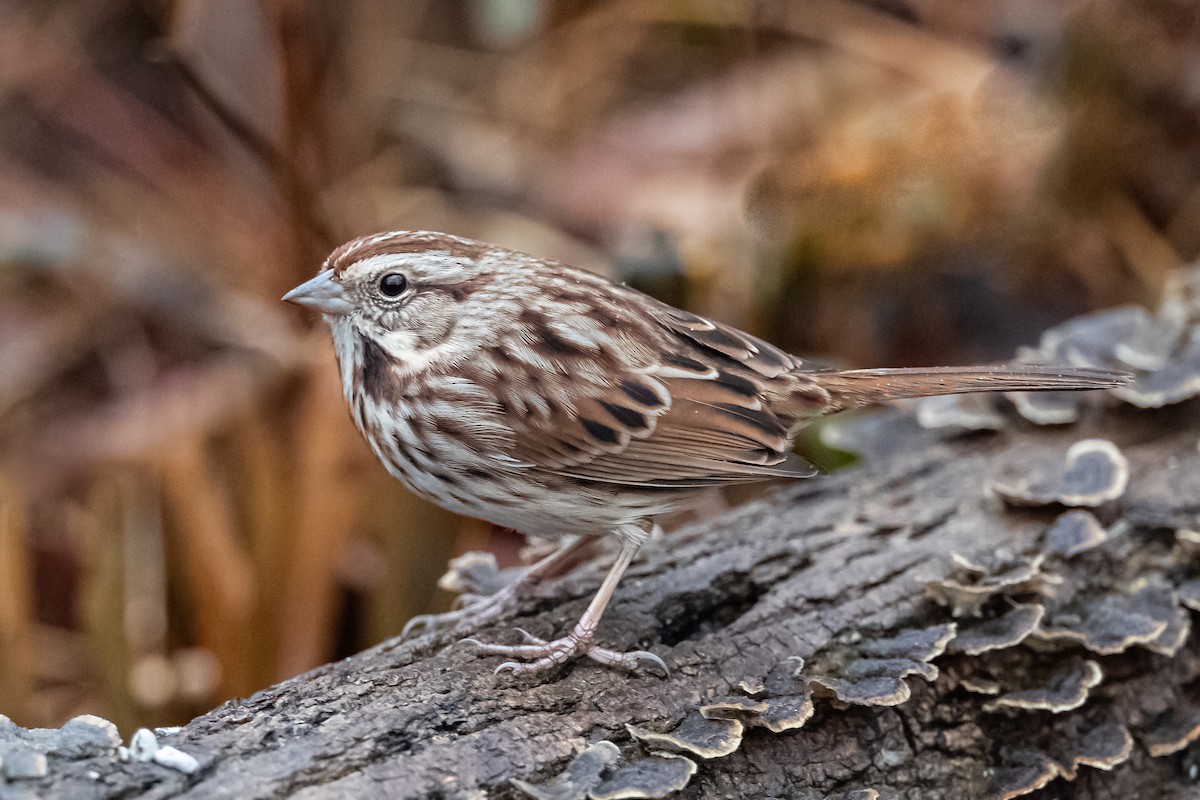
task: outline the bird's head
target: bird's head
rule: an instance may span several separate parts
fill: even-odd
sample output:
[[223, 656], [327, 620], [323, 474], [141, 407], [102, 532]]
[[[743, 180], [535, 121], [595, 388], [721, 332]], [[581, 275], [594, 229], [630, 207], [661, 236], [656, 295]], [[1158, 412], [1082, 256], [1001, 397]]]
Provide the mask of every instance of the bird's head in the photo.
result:
[[334, 331], [335, 340], [348, 342], [363, 339], [376, 343], [398, 360], [445, 345], [452, 335], [470, 339], [470, 325], [462, 331], [463, 323], [477, 316], [472, 311], [479, 304], [477, 294], [495, 279], [495, 260], [487, 257], [493, 247], [441, 233], [400, 231], [367, 236], [347, 242], [331, 254], [315, 277], [291, 290], [282, 299], [320, 310]]

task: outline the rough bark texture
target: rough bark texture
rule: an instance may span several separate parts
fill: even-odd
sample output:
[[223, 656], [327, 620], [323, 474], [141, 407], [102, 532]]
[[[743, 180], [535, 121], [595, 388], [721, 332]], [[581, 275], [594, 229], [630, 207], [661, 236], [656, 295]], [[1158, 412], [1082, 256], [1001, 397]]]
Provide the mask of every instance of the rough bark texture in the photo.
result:
[[[1188, 609], [1200, 606], [1200, 402], [1192, 400], [1154, 411], [1094, 402], [1072, 426], [1036, 427], [1007, 410], [1002, 431], [965, 434], [922, 430], [908, 411], [886, 413], [856, 426], [862, 465], [827, 477], [791, 484], [709, 521], [685, 527], [647, 545], [624, 579], [600, 629], [604, 645], [654, 650], [672, 669], [668, 679], [615, 672], [584, 660], [534, 680], [491, 674], [499, 659], [478, 657], [467, 647], [446, 648], [460, 633], [394, 641], [214, 710], [160, 740], [200, 759], [200, 770], [190, 777], [153, 763], [120, 763], [108, 751], [76, 759], [52, 753], [47, 777], [0, 782], [0, 796], [249, 798], [424, 797], [895, 797], [1194, 797], [1200, 709], [1193, 705], [1200, 660]], [[525, 597], [518, 614], [480, 631], [483, 638], [515, 641], [515, 625], [547, 638], [569, 627], [583, 610], [613, 553], [609, 551]], [[1081, 440], [1100, 437], [1117, 445], [1075, 447]], [[1067, 511], [1063, 500], [1091, 511]]]

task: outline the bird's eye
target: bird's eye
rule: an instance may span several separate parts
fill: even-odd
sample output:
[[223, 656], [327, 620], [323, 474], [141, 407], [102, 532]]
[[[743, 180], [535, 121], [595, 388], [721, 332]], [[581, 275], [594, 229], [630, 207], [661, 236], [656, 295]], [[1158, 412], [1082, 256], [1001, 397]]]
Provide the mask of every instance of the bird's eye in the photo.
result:
[[381, 278], [379, 282], [379, 288], [382, 294], [388, 297], [397, 297], [404, 291], [407, 286], [407, 279], [402, 273], [388, 273]]

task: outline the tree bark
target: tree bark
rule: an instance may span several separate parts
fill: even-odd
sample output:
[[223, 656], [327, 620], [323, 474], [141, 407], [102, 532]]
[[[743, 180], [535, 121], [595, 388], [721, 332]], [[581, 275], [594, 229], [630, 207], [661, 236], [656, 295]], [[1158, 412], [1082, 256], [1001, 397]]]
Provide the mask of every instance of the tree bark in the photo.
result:
[[[1077, 424], [1038, 428], [1006, 409], [1000, 431], [969, 433], [922, 429], [908, 409], [883, 413], [848, 428], [862, 464], [826, 477], [779, 486], [766, 496], [648, 543], [625, 577], [600, 627], [600, 641], [608, 647], [654, 650], [671, 668], [668, 678], [612, 671], [584, 659], [536, 679], [492, 674], [500, 660], [451, 645], [463, 632], [392, 641], [214, 710], [159, 740], [199, 759], [200, 770], [189, 776], [153, 763], [119, 763], [109, 751], [74, 757], [52, 752], [46, 777], [0, 782], [0, 798], [24, 796], [186, 798], [485, 797], [884, 798], [1067, 797], [1194, 797], [1200, 710], [1192, 702], [1200, 661], [1187, 607], [1199, 607], [1200, 403], [1194, 400], [1150, 412], [1107, 400], [1088, 403]], [[515, 626], [549, 638], [571, 627], [586, 605], [616, 549], [606, 544], [597, 558], [532, 590], [516, 614], [480, 630], [480, 638], [516, 642]], [[1116, 444], [1074, 447], [1096, 437]], [[1092, 508], [1067, 513], [1065, 502]]]

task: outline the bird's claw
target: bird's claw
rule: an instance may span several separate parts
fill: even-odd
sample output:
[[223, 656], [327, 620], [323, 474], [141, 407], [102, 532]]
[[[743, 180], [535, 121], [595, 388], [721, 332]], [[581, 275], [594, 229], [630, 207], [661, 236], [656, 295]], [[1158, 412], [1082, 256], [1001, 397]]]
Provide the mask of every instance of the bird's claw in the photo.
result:
[[573, 634], [553, 641], [543, 640], [522, 629], [517, 629], [525, 643], [518, 645], [502, 645], [482, 642], [473, 638], [464, 639], [458, 642], [473, 645], [481, 654], [508, 656], [513, 658], [530, 659], [526, 661], [505, 661], [494, 670], [494, 675], [509, 672], [516, 674], [536, 673], [557, 667], [576, 656], [585, 656], [607, 666], [616, 666], [632, 672], [643, 670], [662, 678], [668, 677], [669, 672], [665, 662], [658, 656], [651, 652], [643, 650], [622, 652], [592, 645], [590, 637], [584, 638]]
[[401, 638], [406, 638], [419, 631], [424, 632], [434, 626], [437, 615], [426, 614], [422, 614], [411, 617], [403, 628], [401, 634]]
[[523, 637], [525, 644], [538, 645], [546, 645], [547, 641], [536, 636], [535, 636], [524, 629], [518, 627], [514, 629]]
[[[619, 666], [623, 666], [631, 671], [636, 672], [643, 669], [662, 678], [667, 678], [669, 674], [668, 667], [662, 658], [650, 651], [639, 650], [620, 654], [625, 657]], [[590, 651], [588, 655], [594, 657]]]
[[456, 599], [456, 609], [437, 615], [424, 614], [412, 617], [403, 628], [401, 638], [428, 633], [438, 629], [452, 629], [464, 626], [475, 628], [500, 616], [516, 602], [516, 586], [509, 586], [492, 595], [465, 594]]

